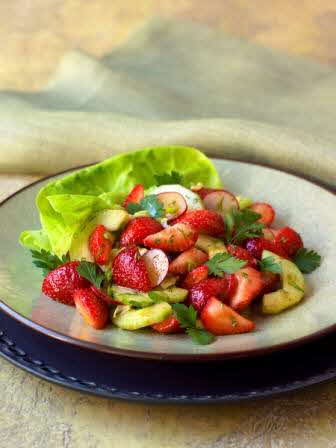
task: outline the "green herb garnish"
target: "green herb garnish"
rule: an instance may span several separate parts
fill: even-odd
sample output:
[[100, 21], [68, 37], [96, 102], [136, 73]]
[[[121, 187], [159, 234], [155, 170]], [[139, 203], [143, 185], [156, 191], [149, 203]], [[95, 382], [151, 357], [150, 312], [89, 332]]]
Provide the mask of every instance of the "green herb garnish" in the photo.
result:
[[253, 211], [248, 209], [240, 210], [233, 209], [226, 214], [224, 218], [226, 226], [226, 233], [225, 238], [227, 243], [237, 244], [242, 241], [249, 238], [260, 237], [262, 233], [264, 226], [263, 224], [257, 222], [261, 217], [261, 215]]
[[77, 267], [77, 272], [95, 286], [95, 287], [100, 288], [105, 278], [105, 274], [104, 273], [99, 266], [95, 263], [90, 262], [86, 261], [81, 261]]
[[147, 211], [150, 216], [154, 218], [160, 218], [164, 216], [164, 208], [161, 202], [157, 199], [156, 195], [148, 195], [138, 203], [132, 203], [128, 204], [127, 209], [127, 211], [131, 214], [135, 214], [136, 212], [143, 211]]
[[205, 345], [209, 344], [214, 341], [214, 336], [210, 333], [203, 329], [199, 329], [196, 327], [197, 313], [193, 306], [191, 304], [188, 308], [185, 304], [172, 304], [174, 314], [179, 323], [181, 327], [186, 329], [186, 332], [191, 338], [194, 342], [201, 345]]
[[277, 274], [281, 274], [282, 270], [281, 264], [276, 262], [274, 256], [270, 256], [258, 261], [260, 269], [263, 272], [271, 272]]
[[307, 249], [306, 248], [302, 248], [298, 250], [293, 258], [293, 262], [295, 263], [302, 273], [310, 273], [319, 267], [321, 263], [321, 257], [316, 251]]
[[231, 274], [236, 272], [240, 269], [246, 266], [247, 262], [243, 260], [237, 258], [233, 256], [228, 253], [219, 253], [215, 255], [207, 262], [205, 264], [209, 269], [209, 275], [214, 275], [218, 277], [223, 277], [225, 273]]
[[156, 185], [176, 184], [182, 184], [183, 176], [182, 178], [181, 174], [176, 171], [171, 171], [170, 173], [166, 172], [168, 173], [158, 174], [154, 175], [156, 183]]
[[61, 258], [46, 251], [43, 248], [40, 252], [35, 250], [31, 250], [31, 254], [33, 259], [33, 264], [37, 267], [42, 269], [44, 276], [48, 274], [51, 271], [55, 269], [65, 263], [70, 261], [69, 257], [65, 255]]

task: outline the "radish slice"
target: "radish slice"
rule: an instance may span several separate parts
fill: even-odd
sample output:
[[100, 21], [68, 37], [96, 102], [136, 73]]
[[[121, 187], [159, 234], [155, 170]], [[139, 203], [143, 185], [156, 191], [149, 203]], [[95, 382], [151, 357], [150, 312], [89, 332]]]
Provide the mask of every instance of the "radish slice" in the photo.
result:
[[215, 211], [223, 216], [227, 213], [233, 209], [238, 209], [239, 207], [238, 202], [235, 196], [229, 192], [224, 190], [216, 191], [208, 194], [203, 198], [204, 205], [206, 209]]
[[176, 218], [183, 214], [187, 210], [187, 205], [186, 201], [182, 195], [178, 193], [174, 192], [164, 192], [166, 193], [161, 193], [157, 195], [158, 201], [162, 203], [165, 211], [165, 216], [167, 220], [171, 220]]
[[159, 285], [163, 281], [166, 276], [168, 272], [169, 266], [169, 261], [167, 256], [162, 250], [158, 249], [151, 249], [145, 253], [142, 258], [144, 260], [152, 287]]
[[165, 193], [167, 192], [172, 193], [172, 192], [181, 194], [184, 198], [186, 202], [189, 211], [194, 210], [200, 210], [204, 208], [202, 201], [199, 195], [189, 189], [186, 188], [181, 185], [177, 184], [168, 184], [150, 188], [147, 192], [147, 194], [153, 194], [157, 195], [161, 193]]
[[273, 241], [275, 238], [274, 232], [271, 230], [273, 229], [265, 228], [263, 230], [263, 237], [268, 240]]
[[260, 223], [266, 225], [264, 226], [269, 226], [273, 223], [275, 216], [275, 212], [272, 206], [266, 203], [255, 203], [250, 207], [249, 207], [251, 210], [261, 215], [261, 218], [257, 221]]

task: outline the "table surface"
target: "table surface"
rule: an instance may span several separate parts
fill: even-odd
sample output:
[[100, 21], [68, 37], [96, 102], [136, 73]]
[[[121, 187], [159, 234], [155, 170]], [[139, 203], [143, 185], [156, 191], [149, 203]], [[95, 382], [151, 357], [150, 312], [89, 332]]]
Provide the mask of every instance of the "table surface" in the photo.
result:
[[[336, 387], [334, 383], [321, 385], [279, 397], [228, 405], [204, 406], [142, 405], [103, 399], [68, 390], [36, 378], [0, 359], [1, 406], [0, 411], [0, 447], [33, 448], [115, 447], [206, 448], [319, 448], [336, 448], [336, 434], [334, 420], [336, 405]], [[97, 0], [91, 1], [69, 0], [3, 0], [0, 4], [0, 38], [2, 43], [0, 57], [0, 89], [37, 89], [43, 85], [65, 52], [76, 47], [98, 56], [107, 52], [127, 37], [130, 31], [155, 14], [171, 17], [181, 17], [200, 21], [267, 46], [311, 57], [322, 62], [336, 64], [336, 4], [334, 0], [300, 0], [300, 8], [294, 0], [275, 1], [263, 0], [212, 0], [208, 2], [201, 0], [144, 0], [137, 2], [133, 0]], [[1, 175], [0, 180], [0, 199], [37, 178], [30, 176]]]

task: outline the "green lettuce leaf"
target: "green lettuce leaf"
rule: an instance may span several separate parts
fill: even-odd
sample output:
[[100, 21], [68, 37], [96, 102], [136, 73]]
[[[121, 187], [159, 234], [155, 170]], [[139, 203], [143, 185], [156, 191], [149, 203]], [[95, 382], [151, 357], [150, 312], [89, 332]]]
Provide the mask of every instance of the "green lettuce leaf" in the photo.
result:
[[55, 181], [50, 183], [41, 189], [36, 198], [36, 204], [39, 211], [43, 232], [25, 231], [20, 238], [20, 242], [23, 246], [35, 249], [44, 248], [41, 234], [45, 235], [50, 243], [51, 251], [60, 257], [68, 252], [74, 234], [89, 217], [106, 208], [116, 208], [135, 185], [141, 183], [146, 189], [156, 184], [156, 175], [174, 171], [178, 172], [182, 176], [184, 186], [188, 187], [192, 184], [200, 182], [205, 186], [212, 188], [217, 188], [222, 186], [219, 176], [212, 163], [203, 153], [193, 148], [181, 147], [164, 147], [162, 148], [151, 148], [119, 155], [87, 168], [82, 169]]
[[47, 235], [44, 230], [26, 230], [21, 233], [19, 241], [21, 245], [32, 250], [36, 250], [41, 252], [41, 250], [45, 250], [49, 252], [51, 251], [51, 245]]

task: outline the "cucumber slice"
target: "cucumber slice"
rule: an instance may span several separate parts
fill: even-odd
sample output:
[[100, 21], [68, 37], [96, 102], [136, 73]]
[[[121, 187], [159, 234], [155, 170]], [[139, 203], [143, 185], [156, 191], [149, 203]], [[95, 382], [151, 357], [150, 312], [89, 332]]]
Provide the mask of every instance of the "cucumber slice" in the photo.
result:
[[265, 249], [262, 254], [262, 258], [273, 257], [277, 263], [280, 263], [282, 270], [280, 275], [282, 288], [274, 292], [264, 295], [262, 301], [262, 312], [266, 314], [276, 314], [300, 302], [304, 296], [305, 284], [304, 278], [301, 272], [294, 263], [275, 254]]
[[161, 282], [160, 287], [160, 288], [165, 289], [169, 288], [175, 285], [178, 279], [178, 276], [175, 276], [171, 274], [168, 274], [165, 279]]
[[169, 303], [179, 303], [185, 301], [188, 295], [188, 290], [182, 288], [176, 287], [171, 287], [163, 290], [159, 289], [156, 289], [152, 290], [156, 295], [161, 297], [163, 301], [165, 301]]
[[207, 235], [200, 234], [196, 242], [196, 247], [204, 251], [208, 254], [209, 258], [211, 258], [218, 253], [223, 253], [227, 252], [227, 250], [225, 246], [223, 241], [217, 238], [212, 237]]
[[113, 298], [125, 305], [133, 306], [139, 308], [147, 307], [154, 303], [146, 293], [142, 293], [138, 291], [131, 289], [113, 285], [108, 289], [108, 294], [113, 296]]
[[133, 310], [125, 312], [120, 314], [115, 317], [112, 317], [112, 321], [116, 326], [125, 330], [136, 330], [161, 322], [171, 315], [172, 311], [171, 306], [165, 302], [161, 302], [145, 308], [137, 310]]
[[236, 196], [237, 201], [238, 201], [240, 211], [241, 210], [242, 210], [249, 207], [253, 204], [253, 200], [251, 198], [242, 196]]

